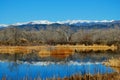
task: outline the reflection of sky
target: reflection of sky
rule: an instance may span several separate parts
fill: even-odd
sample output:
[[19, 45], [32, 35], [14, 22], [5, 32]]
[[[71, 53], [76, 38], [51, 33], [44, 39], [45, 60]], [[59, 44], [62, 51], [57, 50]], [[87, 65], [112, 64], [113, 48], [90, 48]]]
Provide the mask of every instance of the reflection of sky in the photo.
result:
[[66, 64], [57, 64], [41, 65], [36, 65], [24, 63], [23, 64], [19, 64], [10, 62], [11, 63], [5, 62], [0, 62], [0, 79], [3, 75], [5, 76], [14, 79], [12, 78], [17, 79], [18, 79], [28, 76], [31, 78], [38, 77], [42, 77], [40, 78], [45, 79], [46, 77], [50, 78], [55, 77], [62, 77], [62, 78], [66, 76], [68, 76], [68, 77], [74, 74], [78, 74], [76, 73], [82, 74], [82, 75], [86, 73], [89, 74], [87, 73], [93, 74], [98, 73], [98, 72], [102, 74], [107, 73], [109, 73], [113, 71], [111, 68], [107, 67], [104, 67], [106, 66], [99, 64], [101, 63], [97, 64], [89, 64], [91, 63], [87, 64], [78, 65], [76, 64], [77, 65], [69, 64], [70, 65]]

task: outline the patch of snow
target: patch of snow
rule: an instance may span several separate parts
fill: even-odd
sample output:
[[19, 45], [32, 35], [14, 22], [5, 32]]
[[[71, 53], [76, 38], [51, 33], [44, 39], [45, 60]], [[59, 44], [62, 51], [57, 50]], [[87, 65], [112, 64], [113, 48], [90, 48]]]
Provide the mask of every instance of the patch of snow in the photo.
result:
[[[68, 25], [75, 24], [88, 23], [104, 23], [113, 22], [115, 20], [100, 20], [102, 21], [96, 20], [73, 20], [59, 21], [53, 22], [46, 20], [38, 20], [34, 21], [26, 22], [21, 23], [23, 22], [20, 23], [20, 22], [14, 24], [10, 24], [16, 26], [22, 25], [33, 24], [49, 24], [47, 25], [55, 23], [62, 24], [70, 24]], [[5, 27], [10, 26], [5, 24], [0, 24], [0, 27]]]
[[115, 20], [100, 20], [102, 21], [94, 20], [67, 20], [65, 21], [58, 21], [55, 23], [64, 24], [70, 24], [71, 26], [71, 24], [84, 23], [98, 23], [98, 22], [102, 23], [105, 22], [103, 23], [112, 22]]
[[7, 27], [9, 25], [4, 24], [0, 24], [0, 27]]

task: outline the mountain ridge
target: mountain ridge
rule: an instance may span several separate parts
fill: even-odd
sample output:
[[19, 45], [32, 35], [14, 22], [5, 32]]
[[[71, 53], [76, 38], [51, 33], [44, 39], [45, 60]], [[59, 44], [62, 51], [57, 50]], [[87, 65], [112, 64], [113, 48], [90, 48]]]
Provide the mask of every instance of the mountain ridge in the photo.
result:
[[59, 21], [54, 21], [54, 22], [46, 20], [34, 20], [36, 21], [23, 22], [18, 22], [14, 24], [0, 24], [0, 26], [4, 26], [5, 27], [11, 25], [17, 26], [20, 25], [31, 24], [29, 23], [34, 24], [52, 24], [56, 23], [61, 24], [70, 24], [83, 23], [106, 23], [116, 21], [114, 20], [73, 20]]
[[48, 27], [57, 28], [64, 26], [66, 26], [73, 30], [75, 30], [75, 31], [79, 29], [95, 29], [99, 28], [97, 29], [104, 28], [112, 28], [116, 26], [120, 27], [120, 20], [100, 20], [102, 21], [94, 20], [71, 20], [61, 21], [51, 22], [47, 20], [41, 20], [37, 21], [33, 21], [21, 23], [18, 23], [7, 25], [4, 24], [0, 25], [0, 29], [13, 28], [18, 28], [20, 29], [30, 31], [28, 30], [32, 31], [30, 30], [36, 30], [34, 31], [38, 30], [37, 31], [41, 29], [47, 29]]

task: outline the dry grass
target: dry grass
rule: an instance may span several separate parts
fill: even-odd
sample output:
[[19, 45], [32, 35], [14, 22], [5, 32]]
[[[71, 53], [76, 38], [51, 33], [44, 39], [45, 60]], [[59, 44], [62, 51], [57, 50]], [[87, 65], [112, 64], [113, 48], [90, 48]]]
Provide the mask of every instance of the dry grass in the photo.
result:
[[51, 56], [54, 57], [63, 58], [67, 57], [72, 54], [74, 53], [74, 49], [70, 48], [66, 46], [67, 47], [57, 47], [53, 50], [51, 50]]
[[89, 51], [91, 50], [96, 51], [100, 50], [102, 51], [109, 50], [113, 50], [113, 51], [117, 49], [117, 46], [111, 45], [113, 46], [101, 45], [93, 45], [89, 46], [81, 45], [60, 45], [52, 46], [48, 45], [45, 45], [41, 46], [0, 46], [0, 53], [10, 53], [8, 54], [21, 53], [26, 54], [30, 53], [34, 51], [40, 54], [38, 55], [41, 57], [53, 56], [54, 57], [61, 57], [59, 58], [64, 57], [66, 57], [74, 53], [76, 51], [74, 50], [81, 51]]
[[120, 72], [120, 58], [118, 59], [111, 59], [105, 62], [103, 62], [104, 65], [112, 67], [112, 68], [118, 72]]
[[116, 73], [112, 73], [110, 74], [103, 74], [89, 75], [83, 75], [85, 76], [78, 75], [74, 75], [69, 78], [63, 78], [63, 80], [120, 80], [120, 74]]
[[[113, 69], [117, 72], [120, 73], [120, 67], [110, 67]], [[119, 77], [120, 77], [120, 76], [119, 75]]]
[[[87, 75], [88, 74], [81, 76], [83, 75], [75, 74], [77, 75], [73, 75], [69, 77], [60, 78], [60, 77], [47, 78], [44, 80], [120, 80], [120, 74], [116, 73], [112, 73], [110, 74], [103, 74], [89, 75], [91, 74]], [[33, 79], [29, 76], [26, 76], [26, 77], [19, 79], [22, 80], [31, 80]], [[3, 76], [1, 80], [5, 80], [10, 79], [8, 78], [4, 76]], [[37, 78], [34, 78], [34, 80], [41, 80], [43, 79], [39, 77], [35, 77]]]
[[108, 66], [115, 67], [120, 67], [120, 58], [118, 59], [111, 59], [106, 62], [104, 62], [102, 63]]

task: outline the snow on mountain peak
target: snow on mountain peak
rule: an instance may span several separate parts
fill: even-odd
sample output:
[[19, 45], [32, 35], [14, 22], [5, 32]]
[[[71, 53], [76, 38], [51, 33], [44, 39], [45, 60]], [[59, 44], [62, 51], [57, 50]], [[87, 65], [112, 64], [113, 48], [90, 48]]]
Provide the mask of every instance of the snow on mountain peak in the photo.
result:
[[4, 24], [0, 24], [0, 27], [7, 27], [9, 25]]
[[[102, 21], [96, 20], [73, 20], [59, 21], [53, 22], [46, 20], [38, 20], [34, 21], [26, 22], [21, 23], [23, 22], [20, 23], [10, 24], [16, 26], [20, 25], [33, 24], [49, 24], [47, 25], [55, 23], [62, 24], [69, 24], [70, 25], [75, 24], [88, 23], [104, 23], [113, 22], [115, 20], [100, 20]], [[5, 27], [10, 26], [5, 24], [0, 24], [0, 27]]]
[[57, 21], [57, 23], [62, 24], [70, 24], [83, 23], [98, 23], [98, 22], [102, 23], [113, 22], [115, 20], [100, 20], [102, 21], [94, 20], [68, 20], [64, 21]]
[[57, 21], [57, 23], [64, 24], [71, 24], [82, 23], [86, 22], [89, 23], [91, 21], [87, 20], [68, 20], [64, 21]]
[[59, 21], [53, 22], [46, 20], [35, 20], [37, 21], [33, 21], [21, 23], [12, 24], [14, 25], [18, 25], [31, 24], [49, 24], [47, 25], [55, 23], [62, 24], [69, 24], [72, 25], [70, 24], [83, 23], [97, 23], [102, 22], [100, 23], [105, 22], [105, 23], [108, 22], [113, 22], [115, 20], [100, 20], [102, 21], [94, 20], [73, 20]]
[[51, 24], [55, 22], [51, 22], [47, 20], [41, 20], [37, 21], [32, 21], [32, 24]]
[[18, 25], [22, 25], [29, 24], [50, 24], [54, 23], [47, 20], [35, 20], [37, 21], [33, 21], [20, 23], [11, 24], [16, 26]]

